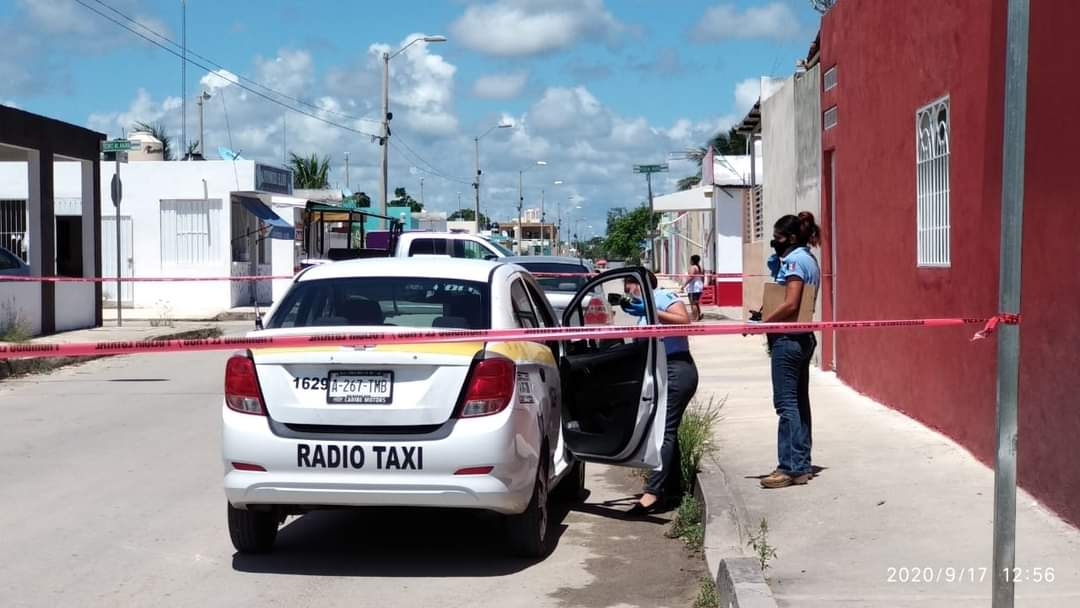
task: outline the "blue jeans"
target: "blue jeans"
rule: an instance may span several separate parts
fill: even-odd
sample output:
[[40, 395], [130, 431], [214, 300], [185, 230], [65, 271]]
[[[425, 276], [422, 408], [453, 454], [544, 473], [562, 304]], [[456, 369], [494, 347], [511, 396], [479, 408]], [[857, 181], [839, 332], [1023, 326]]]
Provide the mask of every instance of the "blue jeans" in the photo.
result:
[[792, 476], [807, 474], [812, 472], [811, 456], [812, 438], [809, 392], [809, 367], [817, 342], [813, 333], [769, 335], [774, 408], [778, 416], [778, 470]]
[[699, 380], [696, 365], [689, 353], [681, 353], [677, 355], [669, 355], [667, 362], [667, 405], [665, 427], [661, 452], [661, 469], [652, 471], [648, 478], [644, 491], [664, 499], [676, 499], [682, 496], [683, 489], [682, 484], [681, 453], [678, 438], [678, 430], [687, 406], [696, 392]]

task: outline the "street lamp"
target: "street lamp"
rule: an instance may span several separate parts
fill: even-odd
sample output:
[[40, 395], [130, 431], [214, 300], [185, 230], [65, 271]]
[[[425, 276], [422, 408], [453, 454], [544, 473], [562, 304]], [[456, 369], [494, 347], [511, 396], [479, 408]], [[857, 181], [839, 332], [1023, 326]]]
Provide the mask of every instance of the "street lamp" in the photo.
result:
[[476, 174], [476, 178], [473, 184], [475, 191], [475, 210], [474, 212], [478, 235], [480, 232], [480, 180], [481, 175], [479, 145], [479, 140], [495, 129], [512, 128], [514, 124], [506, 122], [502, 122], [493, 126], [482, 134], [474, 138], [475, 148]]
[[[389, 123], [392, 118], [389, 108], [389, 61], [394, 57], [403, 52], [413, 44], [422, 41], [428, 43], [441, 43], [447, 40], [445, 36], [439, 35], [433, 35], [414, 38], [392, 54], [384, 51], [382, 56], [384, 67], [382, 107], [383, 111], [382, 122], [382, 134], [379, 142], [382, 147], [381, 186], [381, 215], [386, 217], [388, 204], [388, 148], [390, 133]], [[379, 219], [383, 226], [387, 228], [385, 219]]]
[[522, 212], [524, 199], [523, 194], [523, 173], [537, 166], [545, 166], [547, 165], [546, 161], [538, 160], [535, 164], [524, 169], [519, 170], [519, 199], [518, 212], [519, 210], [518, 224], [519, 236], [517, 246], [519, 255], [522, 255], [521, 241], [523, 240], [524, 233]]

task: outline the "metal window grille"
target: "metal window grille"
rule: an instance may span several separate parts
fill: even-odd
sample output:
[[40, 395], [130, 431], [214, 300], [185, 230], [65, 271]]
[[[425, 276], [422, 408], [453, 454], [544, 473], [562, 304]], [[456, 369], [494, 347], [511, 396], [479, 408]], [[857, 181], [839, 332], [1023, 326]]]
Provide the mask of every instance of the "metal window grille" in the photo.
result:
[[823, 126], [826, 130], [834, 127], [837, 125], [838, 117], [838, 111], [836, 105], [826, 110], [823, 115]]
[[21, 259], [25, 262], [29, 262], [28, 238], [29, 232], [28, 228], [27, 205], [25, 200], [15, 199], [17, 200], [0, 200], [0, 246], [6, 249]]
[[823, 76], [823, 86], [825, 91], [835, 88], [838, 84], [838, 79], [837, 66], [833, 66], [826, 71]]
[[221, 261], [220, 228], [222, 204], [221, 199], [199, 200], [160, 200], [160, 228], [161, 262], [162, 266], [212, 264]]
[[917, 265], [921, 267], [948, 267], [951, 262], [950, 237], [950, 181], [949, 98], [946, 96], [916, 111], [917, 175]]

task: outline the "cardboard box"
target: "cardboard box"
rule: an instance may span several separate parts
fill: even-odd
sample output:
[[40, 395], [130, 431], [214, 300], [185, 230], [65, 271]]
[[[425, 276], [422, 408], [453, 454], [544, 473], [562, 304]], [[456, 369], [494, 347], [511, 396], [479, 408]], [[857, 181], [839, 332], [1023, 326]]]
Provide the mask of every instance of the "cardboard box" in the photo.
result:
[[[805, 323], [812, 322], [815, 310], [817, 290], [816, 286], [804, 283], [801, 304], [798, 312], [787, 319], [778, 320], [777, 322], [794, 322]], [[764, 285], [762, 314], [765, 319], [785, 301], [786, 286], [771, 282]]]

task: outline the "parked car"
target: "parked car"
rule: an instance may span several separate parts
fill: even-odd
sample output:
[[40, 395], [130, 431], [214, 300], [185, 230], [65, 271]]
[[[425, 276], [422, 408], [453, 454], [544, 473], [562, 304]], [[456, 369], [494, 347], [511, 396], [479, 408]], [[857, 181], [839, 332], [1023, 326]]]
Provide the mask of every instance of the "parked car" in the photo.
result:
[[30, 276], [30, 266], [13, 253], [4, 248], [0, 247], [0, 275], [7, 276]]
[[[254, 349], [231, 357], [226, 363], [222, 451], [229, 531], [234, 547], [242, 553], [270, 551], [285, 517], [325, 508], [378, 506], [482, 509], [504, 516], [507, 544], [515, 555], [543, 556], [553, 547], [549, 499], [552, 489], [579, 497], [584, 491], [584, 461], [641, 468], [658, 467], [663, 424], [666, 406], [664, 350], [655, 338], [601, 343], [595, 340], [486, 342]], [[495, 261], [434, 258], [422, 261], [389, 257], [316, 265], [300, 272], [253, 336], [308, 335], [357, 331], [401, 332], [423, 330], [554, 327], [560, 324], [535, 277], [517, 265]], [[606, 284], [620, 287], [627, 276], [647, 285], [644, 270], [635, 267], [582, 280], [562, 319], [581, 313], [584, 300]], [[650, 291], [645, 290], [648, 319], [657, 319]]]
[[[578, 291], [596, 271], [590, 263], [575, 257], [559, 256], [516, 256], [504, 258], [502, 261], [519, 265], [535, 275], [547, 298], [557, 314], [561, 315]], [[595, 290], [585, 300], [585, 311], [584, 325], [604, 325], [611, 324], [614, 313], [604, 294]], [[544, 276], [546, 275], [580, 275], [578, 276]]]

